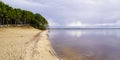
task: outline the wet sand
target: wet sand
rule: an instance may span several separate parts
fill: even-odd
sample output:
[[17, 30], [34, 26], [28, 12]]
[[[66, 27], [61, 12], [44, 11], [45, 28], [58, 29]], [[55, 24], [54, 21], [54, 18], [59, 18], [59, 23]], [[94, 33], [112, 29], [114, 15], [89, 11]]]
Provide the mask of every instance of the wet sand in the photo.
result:
[[55, 53], [51, 46], [51, 45], [48, 39], [47, 32], [48, 31], [42, 31], [37, 29], [31, 28], [15, 27], [12, 27], [8, 28], [0, 28], [0, 60], [58, 60], [58, 58], [57, 58]]

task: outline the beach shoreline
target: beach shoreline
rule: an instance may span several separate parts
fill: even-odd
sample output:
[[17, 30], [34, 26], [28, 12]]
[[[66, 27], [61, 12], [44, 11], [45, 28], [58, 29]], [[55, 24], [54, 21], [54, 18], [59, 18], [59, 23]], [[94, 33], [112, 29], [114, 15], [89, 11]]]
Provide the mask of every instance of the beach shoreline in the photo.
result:
[[7, 28], [0, 28], [0, 60], [60, 60], [57, 57], [57, 56], [54, 51], [48, 38], [47, 33], [49, 31], [45, 30], [44, 31], [32, 28], [15, 27], [9, 27]]

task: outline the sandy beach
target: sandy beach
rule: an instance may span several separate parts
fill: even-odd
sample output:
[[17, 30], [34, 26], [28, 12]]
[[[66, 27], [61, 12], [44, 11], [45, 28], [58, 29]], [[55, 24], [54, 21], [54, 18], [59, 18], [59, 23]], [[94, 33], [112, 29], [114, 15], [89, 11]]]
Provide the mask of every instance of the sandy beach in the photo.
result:
[[16, 27], [10, 27], [8, 28], [0, 28], [0, 60], [59, 60], [56, 56], [56, 55], [53, 49], [52, 48], [50, 43], [48, 39], [47, 32], [48, 31], [44, 31], [32, 28]]

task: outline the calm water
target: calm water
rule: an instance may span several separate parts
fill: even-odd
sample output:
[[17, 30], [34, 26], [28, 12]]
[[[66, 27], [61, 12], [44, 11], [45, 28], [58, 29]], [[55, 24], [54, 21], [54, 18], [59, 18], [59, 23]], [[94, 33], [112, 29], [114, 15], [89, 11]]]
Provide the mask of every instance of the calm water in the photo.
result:
[[70, 30], [66, 29], [61, 29], [59, 30], [50, 30], [49, 34], [49, 38], [51, 42], [53, 47], [58, 55], [60, 57], [65, 60], [120, 60], [120, 30], [118, 29], [68, 29]]

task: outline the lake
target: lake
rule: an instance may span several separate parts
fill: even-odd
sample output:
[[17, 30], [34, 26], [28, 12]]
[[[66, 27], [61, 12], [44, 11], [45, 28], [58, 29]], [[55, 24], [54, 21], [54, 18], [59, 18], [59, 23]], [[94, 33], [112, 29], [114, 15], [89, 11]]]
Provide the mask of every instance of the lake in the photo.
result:
[[120, 60], [120, 29], [51, 29], [50, 31], [49, 29], [48, 37], [49, 35], [49, 40], [50, 40], [53, 47], [58, 56], [64, 60]]

